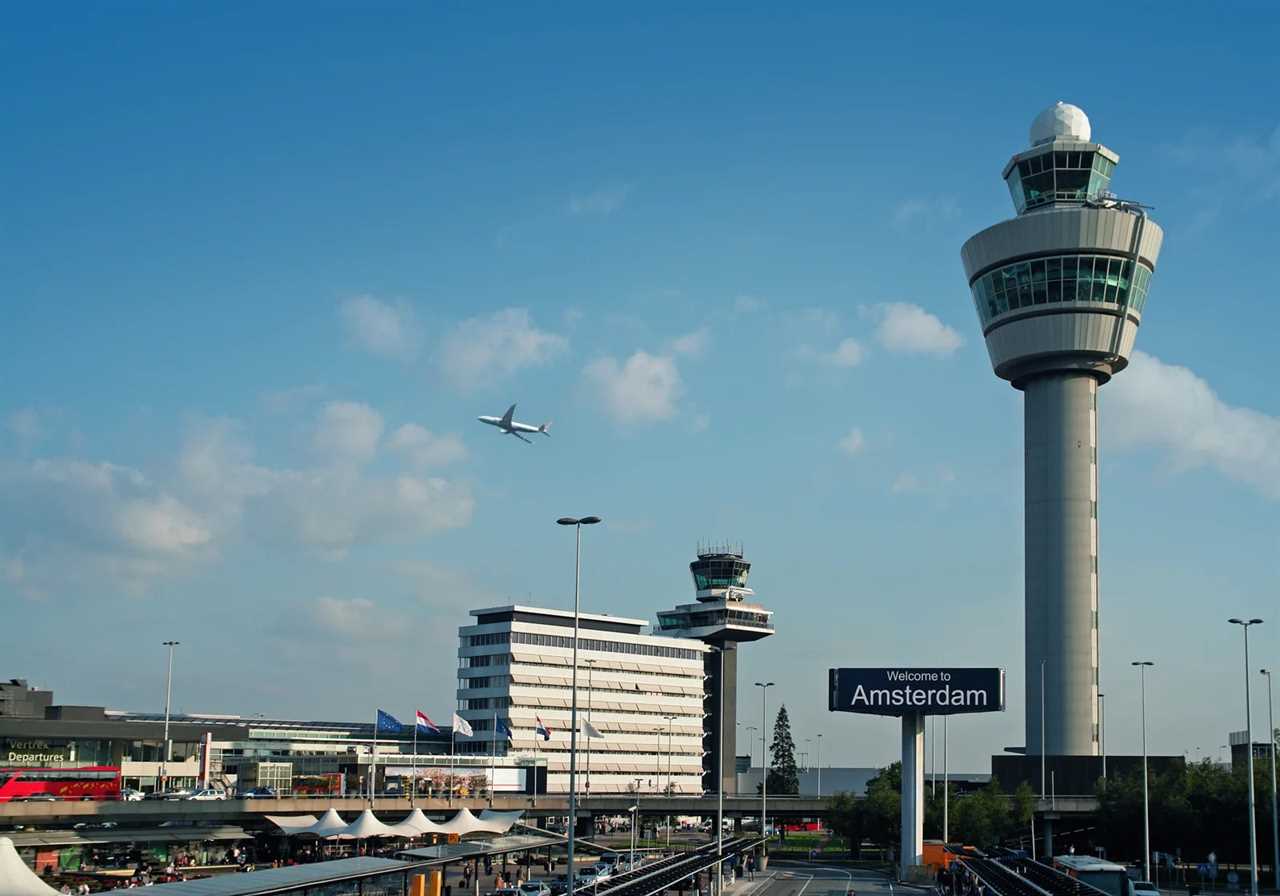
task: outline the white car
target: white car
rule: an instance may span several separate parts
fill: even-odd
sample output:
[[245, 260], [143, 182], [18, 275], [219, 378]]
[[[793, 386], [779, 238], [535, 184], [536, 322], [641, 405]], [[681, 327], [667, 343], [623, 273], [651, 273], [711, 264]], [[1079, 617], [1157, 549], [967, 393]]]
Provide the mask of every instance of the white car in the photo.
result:
[[529, 880], [521, 884], [519, 889], [522, 896], [551, 896], [551, 888], [544, 882], [536, 880]]
[[192, 801], [202, 801], [225, 800], [226, 796], [223, 791], [211, 788], [205, 788], [196, 790], [182, 797], [183, 800]]
[[592, 867], [591, 872], [597, 882], [601, 882], [611, 877], [614, 872], [614, 865], [603, 862], [599, 862]]
[[120, 791], [120, 801], [140, 801], [144, 799], [144, 793], [138, 790], [127, 788], [125, 788]]

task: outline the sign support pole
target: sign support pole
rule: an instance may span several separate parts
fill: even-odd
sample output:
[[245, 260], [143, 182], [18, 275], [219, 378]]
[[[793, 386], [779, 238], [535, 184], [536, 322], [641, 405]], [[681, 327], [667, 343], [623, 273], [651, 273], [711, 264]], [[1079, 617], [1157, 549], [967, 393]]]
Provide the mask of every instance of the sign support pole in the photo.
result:
[[907, 879], [913, 867], [923, 864], [924, 774], [924, 715], [918, 711], [902, 715], [902, 765], [900, 879]]

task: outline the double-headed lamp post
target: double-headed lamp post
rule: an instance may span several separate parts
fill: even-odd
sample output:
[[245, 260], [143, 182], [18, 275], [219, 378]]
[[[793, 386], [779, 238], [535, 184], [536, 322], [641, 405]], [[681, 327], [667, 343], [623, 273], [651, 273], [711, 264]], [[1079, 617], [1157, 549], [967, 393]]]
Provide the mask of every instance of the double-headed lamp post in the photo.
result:
[[761, 832], [762, 842], [767, 845], [767, 782], [768, 764], [767, 727], [767, 689], [775, 685], [773, 681], [767, 682], [756, 682], [755, 686], [762, 688], [762, 723], [761, 727], [762, 747], [762, 776], [761, 793], [762, 797], [761, 810]]
[[1242, 626], [1244, 641], [1246, 728], [1246, 749], [1247, 757], [1249, 842], [1251, 877], [1250, 884], [1250, 896], [1258, 896], [1258, 867], [1256, 837], [1255, 799], [1253, 757], [1251, 726], [1251, 695], [1249, 673], [1248, 630], [1250, 626], [1263, 623], [1263, 619], [1253, 618], [1246, 621], [1238, 618], [1231, 618], [1227, 622]]
[[1261, 674], [1265, 676], [1267, 681], [1269, 720], [1268, 730], [1269, 734], [1268, 738], [1271, 766], [1272, 809], [1273, 835], [1273, 876], [1277, 887], [1280, 888], [1280, 819], [1277, 814], [1276, 736], [1272, 696], [1272, 670], [1262, 669]]
[[167, 768], [171, 752], [169, 731], [171, 696], [171, 687], [174, 647], [179, 646], [180, 642], [176, 640], [169, 640], [161, 643], [168, 648], [168, 661], [166, 679], [164, 721], [162, 755], [160, 766], [160, 787], [162, 791], [167, 789]]
[[1145, 714], [1145, 669], [1154, 665], [1152, 661], [1134, 661], [1130, 664], [1139, 668], [1140, 676], [1141, 711], [1141, 738], [1143, 761], [1143, 827], [1144, 859], [1143, 866], [1146, 880], [1151, 881], [1150, 867], [1151, 853], [1149, 835], [1149, 794], [1148, 790], [1149, 780], [1147, 769], [1146, 723]]
[[822, 773], [821, 756], [821, 749], [823, 734], [820, 733], [816, 735], [817, 751], [816, 763], [817, 771], [817, 794], [819, 798], [822, 796], [821, 771]]
[[576, 828], [576, 747], [577, 725], [577, 683], [580, 585], [581, 526], [601, 523], [600, 517], [588, 516], [580, 518], [563, 517], [557, 520], [558, 525], [575, 526], [575, 567], [571, 697], [570, 742], [569, 818], [567, 846], [567, 892], [573, 895], [575, 887], [574, 852]]

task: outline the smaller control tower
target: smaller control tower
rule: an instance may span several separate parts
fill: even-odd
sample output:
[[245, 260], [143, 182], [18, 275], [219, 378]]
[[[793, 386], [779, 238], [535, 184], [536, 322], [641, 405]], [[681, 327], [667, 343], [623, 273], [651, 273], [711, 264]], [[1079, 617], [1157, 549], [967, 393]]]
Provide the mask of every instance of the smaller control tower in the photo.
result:
[[[689, 564], [696, 591], [696, 602], [658, 613], [658, 631], [663, 635], [697, 639], [718, 648], [723, 653], [710, 652], [705, 656], [706, 688], [706, 713], [702, 724], [706, 750], [703, 761], [704, 790], [709, 793], [735, 791], [737, 676], [737, 643], [762, 639], [775, 633], [771, 622], [772, 611], [749, 601], [755, 594], [747, 585], [751, 564], [745, 560], [741, 545], [699, 545], [697, 559]], [[717, 782], [718, 752], [722, 738], [725, 757], [722, 781]], [[723, 692], [724, 706], [719, 704]]]

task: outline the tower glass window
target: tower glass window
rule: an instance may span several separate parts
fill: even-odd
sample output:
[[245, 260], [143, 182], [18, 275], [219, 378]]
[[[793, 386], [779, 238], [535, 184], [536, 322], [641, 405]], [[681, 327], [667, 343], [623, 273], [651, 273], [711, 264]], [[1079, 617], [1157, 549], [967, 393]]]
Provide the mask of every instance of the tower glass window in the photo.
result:
[[1116, 305], [1125, 304], [1140, 315], [1144, 306], [1151, 273], [1145, 265], [1139, 264], [1136, 276], [1132, 273], [1132, 261], [1119, 257], [1086, 255], [1050, 257], [1012, 264], [984, 274], [972, 283], [973, 298], [983, 325], [1004, 313], [1049, 303], [1082, 302]]
[[1020, 160], [1008, 173], [1007, 182], [1016, 210], [1020, 214], [1030, 209], [1056, 202], [1081, 202], [1107, 189], [1114, 163], [1099, 153], [1091, 151], [1056, 151], [1049, 149], [1039, 154]]

